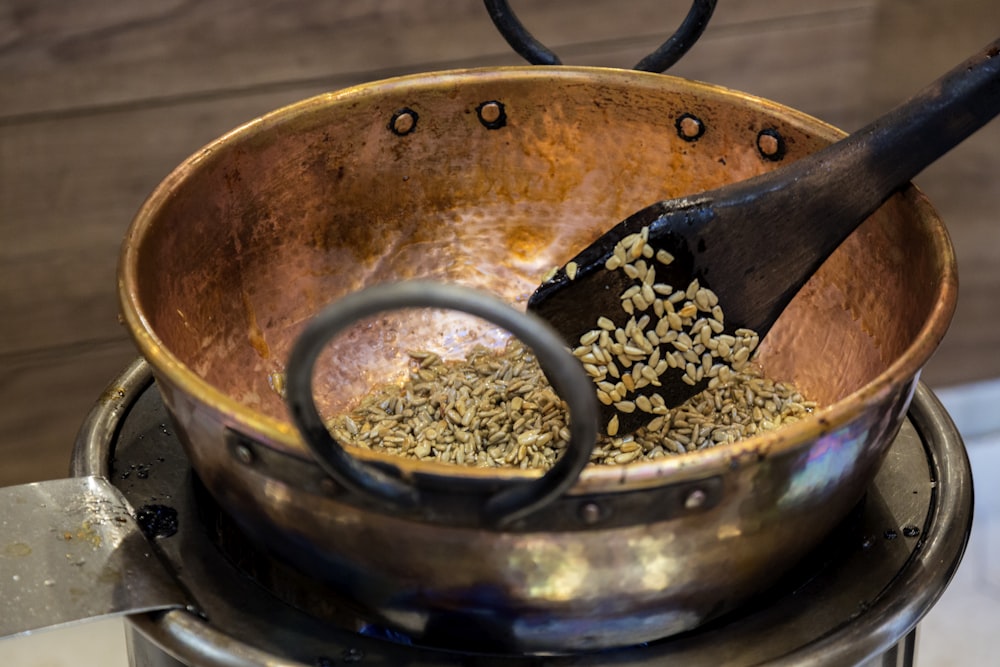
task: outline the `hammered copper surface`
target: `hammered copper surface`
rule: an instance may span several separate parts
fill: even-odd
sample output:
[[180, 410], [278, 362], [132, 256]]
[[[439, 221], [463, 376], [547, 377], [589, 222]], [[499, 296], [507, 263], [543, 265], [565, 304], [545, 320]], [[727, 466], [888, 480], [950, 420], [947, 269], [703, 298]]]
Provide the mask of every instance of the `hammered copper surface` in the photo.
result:
[[[332, 493], [306, 492], [263, 464], [237, 465], [225, 443], [229, 427], [272, 450], [309, 458], [267, 376], [280, 369], [299, 328], [323, 305], [366, 284], [417, 277], [442, 279], [488, 290], [521, 304], [547, 268], [564, 261], [613, 222], [652, 201], [697, 192], [773, 168], [755, 148], [759, 131], [774, 128], [785, 138], [788, 162], [839, 137], [839, 131], [792, 110], [738, 93], [660, 75], [582, 68], [513, 68], [423, 75], [349, 89], [299, 103], [253, 122], [211, 145], [180, 166], [145, 203], [125, 241], [119, 282], [125, 319], [153, 370], [199, 475], [249, 533], [307, 571], [340, 585], [394, 625], [420, 637], [435, 612], [493, 617], [508, 646], [521, 650], [593, 648], [652, 639], [696, 626], [767, 586], [833, 527], [857, 501], [904, 415], [917, 374], [948, 326], [958, 282], [948, 237], [928, 203], [912, 187], [893, 198], [844, 244], [799, 295], [765, 341], [758, 356], [769, 376], [794, 381], [824, 407], [805, 422], [742, 443], [650, 463], [585, 470], [573, 492], [613, 504], [619, 492], [642, 492], [686, 481], [719, 479], [723, 500], [707, 510], [666, 508], [661, 518], [612, 528], [584, 525], [570, 515], [560, 531], [508, 531], [442, 526], [368, 509]], [[373, 383], [400, 374], [408, 347], [436, 347], [456, 350], [494, 334], [470, 324], [466, 332], [442, 314], [405, 314], [358, 329], [319, 371], [320, 407], [336, 411]], [[459, 480], [510, 480], [538, 474], [396, 461], [404, 476], [418, 470]], [[502, 129], [486, 129], [475, 108], [493, 99], [503, 102], [508, 120]], [[674, 124], [683, 112], [699, 116], [708, 130], [694, 143], [680, 138]], [[401, 137], [390, 130], [391, 117], [404, 108], [418, 115], [414, 131]]]
[[[617, 92], [567, 80], [558, 93], [529, 79], [444, 85], [430, 76], [418, 83], [343, 95], [332, 108], [321, 98], [286, 114], [280, 127], [261, 120], [249, 145], [215, 147], [198, 160], [185, 187], [166, 201], [144, 244], [141, 265], [171, 268], [142, 278], [139, 298], [162, 344], [211, 384], [264, 414], [285, 419], [285, 407], [266, 382], [270, 371], [279, 370], [302, 322], [321, 306], [366, 284], [417, 277], [434, 278], [487, 289], [516, 303], [526, 299], [547, 269], [563, 262], [612, 223], [651, 201], [686, 194], [767, 169], [754, 146], [756, 131], [768, 125], [746, 112], [718, 117], [715, 99], [666, 99], [660, 86]], [[385, 340], [387, 327], [362, 334], [337, 350], [337, 366], [326, 369], [324, 401], [335, 409], [368, 387], [359, 378], [384, 377], [382, 366], [400, 367], [398, 349], [430, 346], [441, 327], [420, 324], [414, 337], [406, 338], [407, 326], [399, 322], [396, 341]], [[696, 144], [681, 141], [673, 123], [684, 112], [708, 119], [710, 130]], [[492, 98], [506, 102], [507, 126], [488, 131], [476, 118], [475, 107]], [[411, 107], [418, 116], [416, 130], [399, 137], [386, 127], [395, 110]], [[793, 153], [819, 144], [789, 127], [787, 139]]]

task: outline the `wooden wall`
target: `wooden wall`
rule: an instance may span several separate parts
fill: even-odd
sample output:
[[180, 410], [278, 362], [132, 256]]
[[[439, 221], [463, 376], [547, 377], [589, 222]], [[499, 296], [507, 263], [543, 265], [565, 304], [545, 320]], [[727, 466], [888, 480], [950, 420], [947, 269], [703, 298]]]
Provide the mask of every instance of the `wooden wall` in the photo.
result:
[[[102, 389], [136, 354], [117, 319], [115, 272], [119, 242], [138, 205], [171, 168], [210, 139], [271, 109], [317, 93], [396, 74], [464, 66], [521, 63], [493, 29], [479, 0], [74, 0], [6, 0], [0, 6], [0, 459], [0, 485], [64, 476], [75, 432]], [[961, 0], [944, 4], [929, 0], [721, 0], [705, 36], [672, 72], [770, 97], [850, 130], [900, 100], [1000, 33], [993, 0]], [[964, 289], [953, 329], [924, 374], [933, 387], [1000, 376], [1000, 332], [995, 328], [1000, 282], [1000, 227], [995, 212], [1000, 205], [1000, 123], [995, 123], [919, 179], [948, 222], [958, 250]], [[512, 3], [531, 30], [570, 63], [629, 67], [681, 22], [688, 3], [678, 0], [526, 0]]]

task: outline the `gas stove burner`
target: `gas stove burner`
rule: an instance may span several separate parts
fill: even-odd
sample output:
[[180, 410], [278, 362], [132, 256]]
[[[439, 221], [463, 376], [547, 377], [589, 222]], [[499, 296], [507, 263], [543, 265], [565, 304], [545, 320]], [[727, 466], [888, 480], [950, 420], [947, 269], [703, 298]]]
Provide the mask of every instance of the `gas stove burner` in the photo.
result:
[[133, 667], [265, 665], [313, 667], [350, 664], [434, 667], [530, 664], [536, 667], [681, 664], [691, 666], [729, 664], [912, 664], [915, 626], [945, 588], [961, 559], [972, 523], [972, 477], [962, 442], [942, 407], [925, 387], [918, 387], [909, 415], [861, 503], [821, 546], [766, 594], [719, 619], [686, 634], [630, 648], [568, 655], [520, 656], [490, 654], [482, 645], [415, 645], [407, 637], [374, 623], [350, 602], [251, 546], [194, 477], [145, 362], [137, 361], [113, 385], [112, 399], [98, 406], [82, 429], [74, 456], [74, 474], [106, 475], [131, 503], [145, 531], [195, 604], [191, 609], [129, 616], [127, 637]]

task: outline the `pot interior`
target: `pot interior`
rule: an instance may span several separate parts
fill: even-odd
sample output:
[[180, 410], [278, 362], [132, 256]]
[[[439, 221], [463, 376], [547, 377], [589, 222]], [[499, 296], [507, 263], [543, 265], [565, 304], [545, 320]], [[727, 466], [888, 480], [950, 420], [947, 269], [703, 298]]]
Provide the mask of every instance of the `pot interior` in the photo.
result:
[[[837, 130], [793, 110], [735, 92], [662, 75], [583, 68], [514, 68], [421, 75], [371, 84], [307, 100], [259, 119], [220, 139], [181, 165], [144, 206], [125, 241], [121, 289], [127, 320], [134, 310], [139, 343], [160, 373], [175, 374], [222, 395], [234, 412], [247, 411], [287, 424], [286, 406], [269, 384], [269, 374], [280, 371], [302, 325], [323, 306], [366, 285], [421, 277], [486, 289], [521, 308], [547, 269], [564, 262], [615, 222], [655, 200], [694, 193], [764, 172], [815, 150], [840, 136]], [[914, 375], [945, 330], [954, 300], [954, 260], [943, 228], [921, 195], [911, 187], [891, 199], [842, 246], [796, 298], [761, 347], [758, 358], [768, 376], [794, 382], [820, 405], [830, 405], [889, 374]], [[403, 376], [408, 349], [430, 349], [460, 357], [471, 344], [502, 345], [503, 332], [453, 313], [406, 311], [371, 320], [338, 340], [318, 367], [317, 400], [322, 412], [342, 411], [374, 384]], [[758, 134], [777, 131], [784, 143], [784, 158], [774, 162], [757, 150]], [[476, 109], [487, 102], [501, 102], [505, 116], [502, 126], [482, 122]], [[702, 121], [705, 133], [693, 141], [681, 136], [677, 122], [688, 114]], [[411, 132], [393, 118], [402, 112], [414, 123]]]

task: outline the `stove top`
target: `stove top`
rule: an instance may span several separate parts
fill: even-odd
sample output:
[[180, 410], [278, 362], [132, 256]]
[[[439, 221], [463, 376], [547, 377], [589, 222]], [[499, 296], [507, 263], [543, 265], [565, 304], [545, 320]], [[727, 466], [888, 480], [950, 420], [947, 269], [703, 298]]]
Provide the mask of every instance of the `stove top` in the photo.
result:
[[306, 665], [312, 667], [349, 664], [436, 667], [529, 664], [534, 666], [659, 665], [669, 660], [685, 665], [816, 664], [854, 664], [891, 649], [910, 632], [943, 591], [961, 559], [972, 523], [972, 476], [963, 445], [950, 419], [928, 389], [919, 386], [908, 417], [865, 497], [836, 531], [764, 596], [695, 631], [648, 644], [597, 653], [527, 657], [478, 653], [473, 648], [414, 646], [408, 638], [368, 622], [361, 611], [278, 562], [251, 549], [207, 495], [191, 471], [145, 362], [137, 361], [116, 380], [83, 427], [74, 457], [74, 474], [104, 474], [123, 492], [157, 550], [194, 601], [192, 608], [130, 617], [132, 653], [160, 647], [191, 665]]

